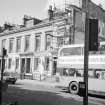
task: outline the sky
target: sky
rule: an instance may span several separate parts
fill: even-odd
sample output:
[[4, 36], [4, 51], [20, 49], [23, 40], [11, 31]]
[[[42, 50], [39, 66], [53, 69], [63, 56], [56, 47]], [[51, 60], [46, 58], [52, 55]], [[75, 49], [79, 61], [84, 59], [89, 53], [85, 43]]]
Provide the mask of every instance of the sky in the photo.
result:
[[[0, 26], [1, 26], [6, 22], [12, 23], [15, 24], [22, 24], [23, 22], [23, 20], [22, 20], [25, 14], [26, 15], [34, 17], [41, 19], [45, 18], [46, 16], [47, 18], [47, 10], [49, 3], [49, 1], [52, 1], [50, 0], [0, 0]], [[104, 9], [105, 9], [105, 0], [91, 0], [97, 4], [101, 3], [102, 4]], [[54, 0], [57, 1], [62, 1], [60, 0]]]

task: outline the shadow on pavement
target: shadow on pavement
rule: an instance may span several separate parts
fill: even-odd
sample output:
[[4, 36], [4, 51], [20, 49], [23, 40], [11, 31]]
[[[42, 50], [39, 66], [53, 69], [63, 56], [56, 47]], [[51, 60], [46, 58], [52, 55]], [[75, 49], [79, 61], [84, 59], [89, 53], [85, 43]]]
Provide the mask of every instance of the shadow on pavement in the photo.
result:
[[104, 95], [94, 94], [89, 93], [88, 95], [91, 97], [102, 98], [100, 99], [105, 99], [105, 96]]
[[[98, 94], [100, 93], [96, 94], [98, 93], [95, 94], [95, 92], [90, 92], [89, 91], [88, 96], [98, 98], [105, 99], [105, 94], [102, 93]], [[68, 88], [65, 88], [61, 87], [62, 91], [61, 89], [61, 92], [68, 93], [70, 94], [68, 90]]]
[[60, 93], [57, 93], [49, 91], [33, 90], [23, 89], [19, 87], [9, 86], [7, 92], [3, 93], [3, 102], [6, 103], [12, 103], [17, 102], [18, 104], [19, 105], [82, 105], [82, 102], [75, 101], [75, 100], [69, 97], [69, 98], [61, 96], [60, 97]]

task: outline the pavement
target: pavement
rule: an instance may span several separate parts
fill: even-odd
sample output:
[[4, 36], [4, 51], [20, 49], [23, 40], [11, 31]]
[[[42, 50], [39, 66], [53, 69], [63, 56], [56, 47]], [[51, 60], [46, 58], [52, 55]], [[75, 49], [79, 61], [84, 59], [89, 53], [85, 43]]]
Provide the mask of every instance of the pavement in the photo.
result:
[[18, 79], [16, 83], [17, 84], [29, 84], [34, 85], [38, 85], [42, 86], [40, 85], [44, 86], [56, 88], [57, 87], [63, 87], [61, 83], [59, 82], [53, 81], [41, 80], [42, 81], [38, 80], [34, 80], [24, 79], [20, 80], [22, 79]]
[[[20, 80], [22, 79], [18, 79], [16, 83], [17, 84], [27, 84], [41, 86], [46, 86], [44, 87], [48, 86], [46, 87], [56, 88], [60, 88], [64, 89], [65, 88], [66, 89], [68, 87], [64, 87], [64, 86], [61, 82], [57, 82], [53, 80], [48, 81], [50, 80], [40, 80], [42, 81], [38, 80], [34, 80], [24, 79]], [[93, 91], [89, 91], [89, 95], [91, 96], [95, 96], [101, 98], [105, 98], [105, 92], [99, 92], [97, 93]]]

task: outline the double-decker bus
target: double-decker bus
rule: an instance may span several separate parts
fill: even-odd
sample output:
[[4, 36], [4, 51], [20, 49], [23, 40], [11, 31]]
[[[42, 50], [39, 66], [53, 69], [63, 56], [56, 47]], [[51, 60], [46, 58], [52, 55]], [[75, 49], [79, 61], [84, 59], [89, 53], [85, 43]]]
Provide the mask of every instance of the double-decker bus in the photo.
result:
[[[75, 44], [71, 45], [65, 45], [60, 48], [58, 52], [57, 68], [57, 72], [61, 73], [60, 74], [61, 81], [63, 86], [68, 87], [69, 91], [73, 94], [78, 94], [79, 90], [79, 82], [83, 82], [84, 74], [84, 45], [82, 44]], [[104, 92], [105, 92], [105, 42], [101, 42], [99, 47], [99, 51], [93, 51], [89, 52], [89, 56], [88, 69], [88, 90], [90, 91], [94, 91], [95, 93]]]

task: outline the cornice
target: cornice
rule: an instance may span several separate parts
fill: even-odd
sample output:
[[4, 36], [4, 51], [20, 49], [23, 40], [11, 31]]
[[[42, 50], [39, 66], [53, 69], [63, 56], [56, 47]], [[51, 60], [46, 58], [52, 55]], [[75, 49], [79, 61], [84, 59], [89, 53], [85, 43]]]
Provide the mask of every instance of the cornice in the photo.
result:
[[51, 24], [51, 22], [49, 22], [40, 24], [30, 27], [26, 27], [13, 30], [6, 32], [0, 33], [0, 37], [3, 36], [12, 34], [22, 32], [31, 30], [40, 28], [50, 26]]

